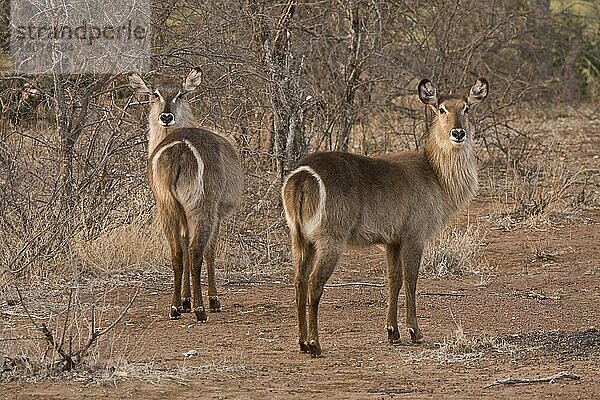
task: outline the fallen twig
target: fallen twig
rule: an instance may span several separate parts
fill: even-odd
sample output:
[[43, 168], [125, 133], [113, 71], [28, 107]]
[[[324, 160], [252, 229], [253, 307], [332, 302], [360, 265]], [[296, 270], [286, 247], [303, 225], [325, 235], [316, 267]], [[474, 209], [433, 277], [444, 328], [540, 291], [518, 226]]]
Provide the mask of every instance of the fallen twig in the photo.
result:
[[22, 314], [14, 312], [8, 311], [0, 311], [0, 315], [4, 316], [17, 317], [22, 317], [34, 319], [43, 320], [48, 319], [48, 317], [42, 317], [30, 314], [31, 315]]
[[521, 297], [532, 298], [539, 300], [545, 300], [549, 299], [556, 300], [561, 300], [560, 296], [554, 295], [548, 295], [541, 293], [530, 292], [532, 291], [521, 294]]
[[498, 385], [530, 384], [537, 383], [546, 382], [553, 383], [557, 380], [562, 379], [570, 379], [577, 380], [581, 377], [570, 371], [566, 370], [557, 373], [553, 375], [545, 377], [537, 377], [515, 378], [512, 377], [503, 379], [496, 380], [493, 382], [485, 386], [486, 388]]
[[399, 394], [405, 394], [412, 393], [416, 390], [415, 389], [410, 387], [386, 387], [382, 388], [374, 388], [367, 390], [367, 393], [384, 394], [390, 395]]
[[466, 296], [466, 294], [450, 292], [418, 292], [419, 295], [426, 296], [445, 296], [458, 297], [462, 297]]
[[238, 285], [259, 285], [268, 284], [269, 282], [264, 280], [246, 279], [241, 279], [235, 280], [227, 280], [222, 283], [223, 286]]
[[367, 282], [344, 282], [340, 283], [337, 283], [325, 284], [325, 288], [345, 287], [346, 286], [357, 286], [378, 287], [384, 287], [384, 284], [373, 283]]

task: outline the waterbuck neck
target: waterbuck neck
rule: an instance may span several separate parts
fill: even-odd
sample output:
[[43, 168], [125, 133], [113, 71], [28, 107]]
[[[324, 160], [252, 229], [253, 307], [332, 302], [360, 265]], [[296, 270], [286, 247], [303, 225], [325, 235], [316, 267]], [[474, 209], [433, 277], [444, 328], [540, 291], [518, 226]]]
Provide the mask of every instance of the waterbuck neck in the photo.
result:
[[472, 139], [469, 138], [459, 146], [457, 146], [444, 139], [440, 140], [443, 136], [439, 132], [435, 132], [435, 123], [429, 134], [429, 137], [424, 149], [424, 153], [428, 161], [435, 173], [440, 184], [448, 196], [448, 198], [457, 208], [469, 201], [476, 194], [478, 187], [477, 166], [473, 154], [472, 143]]
[[148, 147], [149, 156], [151, 156], [158, 145], [165, 139], [168, 134], [168, 128], [163, 126], [158, 123], [154, 121], [150, 120], [149, 124]]

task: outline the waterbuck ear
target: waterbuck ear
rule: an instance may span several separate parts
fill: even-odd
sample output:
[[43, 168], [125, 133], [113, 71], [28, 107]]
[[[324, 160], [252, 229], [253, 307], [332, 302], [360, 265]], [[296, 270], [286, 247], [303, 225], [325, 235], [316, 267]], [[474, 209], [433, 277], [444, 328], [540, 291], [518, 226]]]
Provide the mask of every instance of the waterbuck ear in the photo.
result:
[[437, 108], [438, 102], [437, 90], [431, 81], [427, 79], [422, 79], [418, 86], [418, 94], [421, 101], [425, 104], [430, 105]]
[[200, 83], [202, 78], [202, 74], [201, 70], [197, 67], [193, 68], [185, 79], [182, 92], [185, 93], [196, 90]]
[[129, 76], [129, 82], [133, 89], [138, 92], [141, 93], [148, 94], [152, 94], [156, 91], [155, 90], [152, 86], [146, 83], [141, 76], [135, 73]]
[[489, 88], [489, 82], [484, 78], [479, 78], [476, 82], [471, 88], [467, 100], [467, 104], [472, 105], [477, 104], [484, 100], [487, 96]]

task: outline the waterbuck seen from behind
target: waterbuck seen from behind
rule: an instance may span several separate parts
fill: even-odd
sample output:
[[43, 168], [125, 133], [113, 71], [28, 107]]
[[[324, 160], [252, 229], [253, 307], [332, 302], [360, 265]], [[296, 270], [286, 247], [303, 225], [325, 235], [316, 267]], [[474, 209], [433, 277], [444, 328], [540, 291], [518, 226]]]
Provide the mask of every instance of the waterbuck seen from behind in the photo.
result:
[[419, 342], [423, 337], [418, 326], [415, 301], [418, 272], [424, 247], [429, 239], [444, 226], [452, 215], [467, 204], [477, 191], [478, 184], [476, 164], [473, 153], [473, 134], [468, 125], [468, 112], [471, 107], [484, 100], [488, 93], [488, 82], [480, 77], [464, 96], [440, 96], [435, 86], [428, 80], [422, 80], [417, 87], [420, 101], [434, 109], [435, 116], [429, 131], [427, 143], [423, 149], [376, 158], [338, 152], [315, 153], [302, 160], [297, 168], [286, 178], [282, 190], [283, 202], [287, 223], [291, 232], [292, 252], [295, 268], [295, 282], [300, 350], [319, 357], [321, 350], [318, 335], [318, 309], [324, 286], [347, 245], [383, 244], [386, 248], [388, 263], [388, 282], [389, 286], [387, 320], [388, 341], [395, 343], [400, 341], [397, 317], [399, 291], [404, 283], [406, 298], [406, 323], [412, 342]]
[[[201, 79], [200, 69], [193, 69], [182, 84], [164, 83], [155, 87], [149, 84], [136, 74], [130, 75], [130, 84], [137, 92], [150, 95], [148, 177], [157, 206], [158, 218], [170, 245], [174, 280], [174, 290], [170, 312], [170, 319], [179, 319], [182, 312], [194, 312], [198, 321], [207, 321], [201, 289], [201, 268], [204, 259], [207, 269], [209, 305], [211, 311], [220, 311], [221, 305], [217, 295], [215, 280], [215, 255], [217, 238], [221, 222], [239, 206], [242, 190], [242, 171], [236, 151], [229, 141], [215, 133], [196, 127], [187, 95], [198, 87]], [[190, 297], [190, 273], [191, 277], [193, 299]]]

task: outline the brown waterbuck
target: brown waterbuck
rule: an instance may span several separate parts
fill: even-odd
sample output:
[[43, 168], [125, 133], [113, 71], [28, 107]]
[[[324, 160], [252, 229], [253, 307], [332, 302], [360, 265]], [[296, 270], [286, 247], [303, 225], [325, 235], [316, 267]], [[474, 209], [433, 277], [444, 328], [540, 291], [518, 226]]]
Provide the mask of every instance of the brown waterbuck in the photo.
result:
[[464, 96], [440, 96], [434, 85], [428, 80], [422, 80], [417, 87], [420, 101], [434, 109], [435, 117], [428, 134], [428, 140], [422, 151], [408, 151], [379, 158], [370, 158], [358, 155], [336, 152], [315, 153], [302, 160], [297, 168], [285, 180], [282, 190], [283, 202], [287, 223], [291, 232], [292, 252], [295, 268], [295, 281], [300, 350], [315, 357], [321, 354], [318, 333], [318, 309], [325, 283], [331, 275], [346, 245], [384, 244], [387, 250], [389, 287], [387, 321], [388, 340], [394, 344], [400, 341], [397, 318], [398, 298], [401, 287], [405, 284], [406, 302], [406, 323], [412, 342], [420, 342], [423, 336], [418, 326], [415, 301], [417, 278], [424, 246], [431, 237], [442, 228], [453, 214], [466, 205], [476, 192], [478, 185], [476, 164], [473, 153], [473, 132], [469, 129], [467, 116], [470, 107], [484, 100], [488, 93], [488, 82], [480, 77]]
[[[166, 81], [155, 87], [149, 84], [136, 74], [130, 75], [130, 84], [137, 92], [152, 95], [149, 117], [149, 138], [148, 177], [156, 202], [159, 220], [170, 245], [174, 280], [174, 290], [170, 312], [170, 319], [179, 319], [182, 312], [191, 312], [192, 306], [198, 322], [207, 320], [201, 289], [201, 270], [203, 259], [207, 267], [209, 308], [213, 313], [221, 310], [215, 283], [215, 255], [217, 238], [221, 221], [238, 207], [242, 191], [242, 171], [236, 150], [226, 139], [210, 131], [196, 127], [187, 94], [197, 88], [201, 80], [200, 69], [193, 69], [184, 81], [183, 85]], [[192, 284], [193, 302], [190, 298], [190, 272]]]

